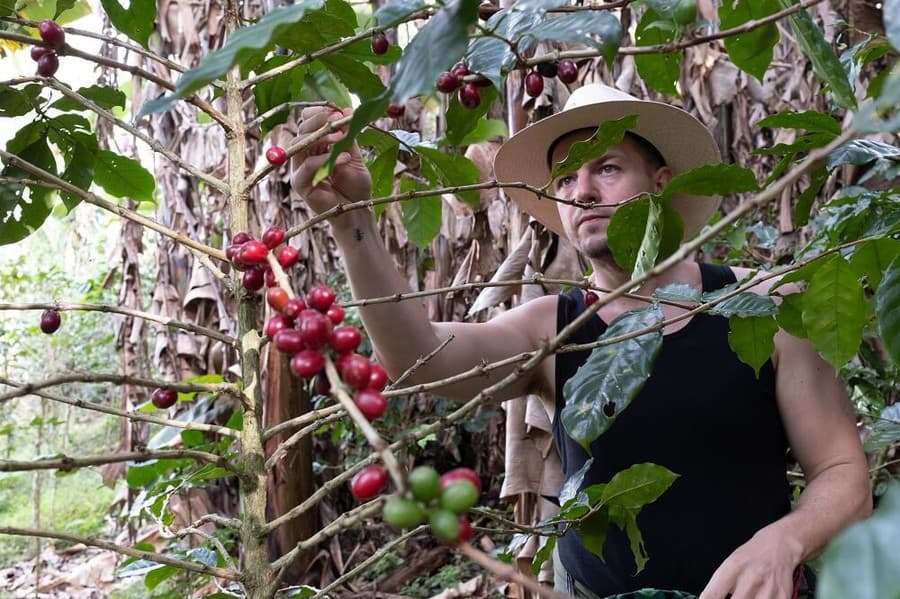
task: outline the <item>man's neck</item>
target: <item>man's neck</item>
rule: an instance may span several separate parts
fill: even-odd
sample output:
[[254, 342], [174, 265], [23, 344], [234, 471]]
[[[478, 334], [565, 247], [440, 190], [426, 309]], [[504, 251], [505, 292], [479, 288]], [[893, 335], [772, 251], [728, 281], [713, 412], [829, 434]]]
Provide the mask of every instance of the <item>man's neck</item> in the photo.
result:
[[[685, 259], [676, 264], [660, 275], [651, 277], [633, 292], [639, 295], [651, 295], [657, 288], [674, 283], [683, 283], [693, 285], [699, 282], [696, 273], [700, 272], [695, 269], [693, 260]], [[631, 274], [616, 266], [611, 257], [607, 260], [589, 259], [593, 269], [593, 273], [590, 278], [592, 285], [605, 290], [613, 290], [629, 282]]]

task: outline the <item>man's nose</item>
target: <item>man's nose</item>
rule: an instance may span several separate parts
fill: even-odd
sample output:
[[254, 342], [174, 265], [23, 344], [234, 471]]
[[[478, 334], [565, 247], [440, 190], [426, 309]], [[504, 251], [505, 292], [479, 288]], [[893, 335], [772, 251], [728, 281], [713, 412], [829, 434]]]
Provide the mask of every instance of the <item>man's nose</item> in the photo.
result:
[[576, 178], [575, 187], [575, 200], [580, 202], [593, 204], [599, 202], [599, 198], [590, 178], [587, 174], [583, 172], [583, 169], [579, 169], [579, 171], [575, 173]]

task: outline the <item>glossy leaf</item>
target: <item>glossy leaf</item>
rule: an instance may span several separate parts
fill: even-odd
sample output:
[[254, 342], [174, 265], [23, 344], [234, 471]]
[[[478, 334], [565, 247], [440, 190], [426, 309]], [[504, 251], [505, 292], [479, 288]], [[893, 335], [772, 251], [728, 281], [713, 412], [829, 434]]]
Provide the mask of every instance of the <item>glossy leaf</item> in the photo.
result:
[[[777, 28], [774, 24], [768, 24], [724, 39], [724, 45], [730, 59], [737, 67], [753, 76], [761, 82], [773, 57], [773, 48], [780, 38]], [[779, 11], [779, 6], [776, 0], [739, 0], [723, 2], [719, 10], [719, 18], [722, 29], [729, 29], [743, 24], [751, 20], [757, 20]]]
[[[414, 149], [422, 157], [422, 169], [425, 176], [433, 186], [452, 186], [474, 184], [480, 181], [480, 173], [476, 165], [470, 160], [464, 156], [456, 153], [445, 153], [435, 148], [419, 145]], [[464, 201], [473, 206], [478, 206], [480, 202], [480, 197], [477, 190], [456, 194]]]
[[253, 25], [239, 28], [229, 36], [223, 47], [208, 54], [198, 66], [186, 72], [179, 78], [175, 92], [145, 103], [135, 120], [140, 120], [143, 116], [167, 110], [179, 99], [189, 95], [209, 83], [225, 75], [230, 68], [237, 64], [247, 64], [257, 61], [274, 46], [276, 37], [282, 33], [286, 33], [311, 12], [320, 9], [324, 6], [324, 0], [302, 0], [297, 4], [275, 8]]
[[852, 525], [831, 542], [822, 557], [816, 595], [817, 599], [886, 599], [900, 597], [900, 554], [896, 549], [897, 540], [900, 536], [900, 483], [891, 483], [873, 515], [864, 521]]
[[605, 486], [600, 501], [608, 508], [610, 520], [625, 531], [628, 536], [637, 567], [637, 572], [643, 570], [648, 558], [636, 520], [643, 507], [655, 501], [669, 488], [679, 475], [660, 465], [645, 463], [632, 466], [616, 474]]
[[[618, 266], [628, 272], [635, 272], [638, 255], [646, 237], [650, 212], [651, 197], [645, 197], [628, 203], [618, 208], [611, 218], [607, 233], [609, 248]], [[677, 250], [683, 238], [683, 221], [679, 213], [666, 202], [662, 202], [661, 224], [656, 261], [663, 260]]]
[[884, 408], [878, 418], [873, 423], [871, 429], [871, 433], [866, 439], [864, 446], [865, 452], [876, 452], [892, 445], [900, 440], [900, 404], [893, 404]]
[[555, 547], [557, 538], [556, 536], [551, 536], [547, 537], [541, 537], [544, 543], [535, 554], [533, 559], [531, 571], [533, 576], [537, 576], [540, 571], [541, 567], [551, 556]]
[[744, 291], [735, 296], [714, 305], [710, 308], [709, 313], [724, 316], [730, 318], [735, 316], [741, 318], [774, 316], [778, 310], [772, 298], [766, 295], [762, 295], [748, 291]]
[[849, 141], [835, 150], [829, 155], [828, 168], [833, 169], [845, 164], [863, 165], [878, 159], [889, 159], [896, 160], [900, 159], [900, 148], [878, 140], [858, 139]]
[[446, 130], [443, 137], [440, 141], [441, 145], [457, 147], [466, 145], [463, 141], [482, 123], [487, 122], [485, 116], [499, 94], [493, 86], [488, 88], [482, 88], [480, 92], [482, 101], [478, 107], [471, 109], [462, 106], [458, 99], [458, 94], [452, 94], [445, 116], [446, 120]]
[[364, 100], [381, 94], [385, 89], [379, 77], [372, 72], [366, 65], [338, 53], [323, 56], [320, 60], [349, 90]]
[[139, 201], [153, 201], [153, 192], [155, 188], [155, 178], [136, 160], [105, 150], [100, 150], [97, 154], [95, 164], [95, 182], [111, 195], [117, 197], [127, 197]]
[[[626, 408], [642, 388], [650, 374], [653, 363], [662, 345], [662, 335], [659, 330], [617, 343], [595, 348], [587, 360], [570, 380], [566, 382], [563, 391], [566, 403], [561, 416], [566, 432], [590, 454], [590, 444], [612, 426], [617, 415]], [[660, 323], [663, 319], [662, 311], [655, 307], [627, 312], [612, 322], [599, 340], [610, 339]], [[609, 402], [615, 404], [615, 414], [611, 417], [606, 415], [604, 408]]]
[[[815, 23], [807, 10], [801, 10], [788, 15], [787, 19], [794, 33], [805, 56], [809, 59], [818, 78], [829, 87], [836, 104], [842, 108], [851, 109], [856, 107], [856, 100], [846, 72], [832, 46], [825, 38], [823, 33]], [[778, 0], [782, 8], [787, 9], [796, 3], [792, 0]]]
[[639, 278], [654, 267], [659, 256], [664, 223], [662, 200], [657, 197], [651, 197], [648, 202], [647, 215], [643, 237], [638, 248], [631, 279]]
[[515, 61], [515, 56], [510, 50], [509, 46], [501, 39], [486, 36], [473, 39], [466, 53], [466, 61], [469, 67], [470, 71], [478, 73], [487, 78], [492, 82], [494, 88], [498, 88], [503, 85], [501, 70], [506, 63]]
[[[608, 59], [607, 54], [615, 55], [618, 51], [622, 37], [622, 26], [618, 19], [607, 11], [600, 12], [579, 12], [564, 14], [548, 19], [544, 19], [534, 27], [529, 30], [526, 35], [538, 41], [543, 40], [552, 40], [556, 42], [570, 42], [582, 44], [603, 50], [604, 57]], [[599, 42], [596, 37], [600, 38]]]
[[752, 170], [733, 164], [721, 164], [704, 165], [678, 175], [672, 178], [662, 192], [663, 197], [671, 197], [677, 193], [708, 196], [726, 195], [756, 191], [760, 188]]
[[[263, 114], [275, 107], [293, 101], [298, 101], [303, 97], [302, 93], [310, 88], [304, 85], [304, 79], [308, 70], [306, 66], [299, 66], [281, 73], [252, 86], [257, 114]], [[289, 110], [283, 110], [263, 120], [260, 126], [262, 135], [265, 135], [276, 126], [285, 122], [290, 114]], [[260, 74], [267, 72], [290, 61], [291, 57], [284, 55], [276, 55], [259, 67]]]
[[[634, 57], [639, 75], [650, 87], [659, 92], [673, 96], [680, 97], [676, 85], [681, 75], [681, 66], [684, 59], [684, 50], [652, 54], [639, 54]], [[645, 47], [668, 43], [673, 41], [675, 34], [674, 29], [665, 31], [651, 26], [661, 18], [654, 10], [647, 8], [636, 29], [636, 45]]]
[[686, 303], [691, 304], [697, 304], [700, 300], [700, 293], [695, 287], [685, 284], [671, 284], [656, 289], [653, 293], [653, 297], [657, 299]]
[[866, 319], [865, 302], [863, 290], [852, 267], [844, 258], [838, 255], [832, 255], [820, 267], [812, 277], [804, 295], [802, 317], [805, 330], [818, 351], [833, 367], [838, 368], [855, 355], [861, 341], [862, 332]]
[[[50, 214], [53, 206], [54, 193], [51, 188], [36, 185], [27, 187], [19, 184], [6, 183], [0, 185], [0, 245], [16, 242], [26, 237], [38, 229]], [[46, 129], [43, 123], [35, 122], [23, 127], [7, 145], [7, 150], [18, 155], [20, 159], [55, 175], [56, 171], [55, 160], [44, 135]], [[34, 175], [16, 166], [8, 165], [0, 173], [1, 177], [35, 179]], [[20, 149], [20, 144], [28, 144]]]
[[789, 294], [784, 296], [779, 306], [778, 313], [776, 317], [778, 324], [784, 331], [795, 337], [803, 339], [808, 337], [802, 320], [803, 300], [803, 292]]
[[[442, 198], [433, 196], [405, 200], [401, 204], [403, 222], [410, 240], [418, 247], [423, 249], [428, 246], [440, 230], [442, 211]], [[404, 176], [401, 180], [400, 192], [425, 189], [425, 186]]]
[[900, 365], [900, 258], [895, 258], [889, 268], [885, 271], [884, 276], [876, 292], [876, 314], [879, 333], [885, 345], [886, 350], [895, 364]]
[[10, 86], [4, 86], [0, 88], [0, 117], [14, 117], [26, 115], [34, 109], [34, 105], [36, 94], [30, 94], [25, 91], [14, 88]]
[[868, 241], [857, 246], [850, 259], [850, 263], [860, 277], [866, 277], [870, 288], [876, 290], [879, 286], [883, 274], [894, 260], [900, 253], [900, 240], [889, 238], [882, 238]]
[[[102, 108], [109, 110], [116, 108], [125, 109], [126, 98], [124, 92], [114, 87], [96, 85], [88, 87], [80, 88], [75, 92], [93, 102]], [[63, 97], [52, 104], [51, 107], [62, 111], [79, 110], [83, 110], [85, 107], [75, 100], [68, 97]]]
[[475, 128], [466, 135], [460, 143], [460, 147], [464, 147], [475, 144], [500, 138], [504, 138], [508, 136], [508, 130], [505, 122], [498, 119], [480, 119], [477, 123]]
[[154, 22], [156, 18], [156, 0], [130, 0], [126, 8], [116, 0], [100, 0], [106, 13], [114, 27], [145, 48], [149, 49], [148, 40], [154, 28]]
[[759, 370], [774, 353], [774, 336], [780, 327], [773, 316], [752, 316], [746, 317], [734, 316], [729, 319], [730, 331], [728, 337], [729, 345], [741, 361], [753, 368], [757, 378], [759, 374]]
[[379, 26], [385, 29], [396, 25], [410, 18], [426, 8], [426, 4], [421, 0], [393, 0], [384, 4], [376, 11], [374, 16]]
[[597, 130], [589, 139], [572, 144], [567, 155], [561, 160], [553, 164], [551, 171], [550, 180], [545, 185], [549, 186], [557, 177], [577, 170], [586, 163], [603, 155], [610, 146], [621, 143], [627, 131], [634, 128], [637, 123], [637, 115], [629, 115], [616, 120], [608, 120], [601, 123]]
[[566, 479], [559, 493], [559, 504], [564, 507], [570, 501], [576, 497], [582, 486], [584, 478], [587, 473], [594, 462], [594, 458], [588, 458], [582, 467], [570, 477]]
[[821, 190], [829, 175], [828, 170], [824, 167], [818, 167], [810, 174], [810, 184], [801, 194], [798, 199], [793, 211], [794, 225], [798, 227], [805, 226], [808, 222], [812, 205], [816, 197]]
[[788, 111], [777, 113], [764, 118], [756, 123], [757, 127], [796, 129], [812, 132], [829, 133], [835, 136], [840, 135], [842, 129], [840, 121], [830, 115], [816, 111], [793, 112]]
[[[70, 143], [60, 147], [65, 163], [65, 169], [60, 176], [64, 180], [83, 190], [88, 190], [94, 178], [94, 167], [99, 146], [94, 133], [75, 132], [70, 135]], [[82, 198], [78, 195], [60, 191], [60, 196], [69, 212], [81, 202]]]

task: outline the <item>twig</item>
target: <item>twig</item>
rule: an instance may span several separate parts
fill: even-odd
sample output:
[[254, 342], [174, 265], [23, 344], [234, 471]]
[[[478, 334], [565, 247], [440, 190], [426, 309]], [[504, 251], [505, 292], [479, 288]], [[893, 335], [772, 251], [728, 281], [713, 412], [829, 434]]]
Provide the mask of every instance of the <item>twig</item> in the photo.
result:
[[168, 387], [180, 392], [188, 392], [231, 393], [236, 395], [243, 396], [243, 392], [235, 385], [226, 383], [216, 384], [173, 383], [151, 379], [147, 379], [117, 374], [78, 373], [58, 376], [35, 383], [26, 383], [17, 390], [0, 395], [0, 403], [35, 392], [44, 388], [76, 382], [93, 383], [111, 383], [119, 385], [128, 384], [151, 388]]
[[312, 422], [317, 422], [321, 421], [337, 412], [342, 411], [341, 405], [332, 405], [321, 409], [308, 412], [302, 415], [282, 422], [267, 429], [263, 433], [263, 443], [282, 432], [304, 426]]
[[188, 458], [217, 465], [232, 472], [237, 473], [237, 468], [223, 457], [211, 453], [184, 449], [178, 450], [165, 450], [106, 454], [82, 458], [75, 458], [66, 456], [56, 459], [26, 461], [0, 460], [0, 472], [10, 472], [44, 470], [55, 470], [68, 471], [78, 468], [124, 462], [142, 462], [153, 459], [169, 459]]
[[341, 575], [315, 594], [312, 599], [321, 597], [325, 597], [328, 592], [342, 584], [346, 581], [354, 578], [359, 574], [388, 554], [396, 547], [405, 542], [415, 535], [426, 530], [426, 526], [423, 525], [406, 532], [382, 546], [368, 558], [349, 571]]
[[448, 345], [455, 337], [455, 336], [451, 334], [433, 350], [426, 355], [417, 359], [415, 363], [404, 372], [401, 375], [397, 380], [387, 387], [388, 390], [391, 390], [408, 378], [417, 370], [423, 366]]
[[208, 566], [198, 563], [175, 559], [162, 554], [140, 550], [93, 538], [74, 535], [59, 532], [4, 526], [0, 528], [0, 534], [46, 538], [56, 539], [73, 543], [78, 543], [116, 552], [123, 555], [175, 567], [182, 570], [194, 572], [233, 581], [241, 581], [241, 574], [232, 570]]
[[57, 80], [52, 78], [45, 81], [49, 86], [93, 111], [99, 115], [143, 141], [152, 149], [169, 159], [172, 163], [205, 182], [218, 191], [225, 193], [228, 189], [227, 184], [222, 180], [197, 168], [174, 153], [159, 142], [128, 123], [117, 118], [111, 113], [94, 102], [71, 89]]
[[265, 462], [265, 467], [268, 471], [275, 466], [286, 454], [304, 438], [308, 435], [313, 433], [320, 427], [343, 418], [345, 414], [342, 409], [341, 412], [332, 415], [326, 418], [316, 421], [297, 431], [287, 439], [279, 444], [274, 452]]
[[289, 110], [300, 107], [323, 106], [335, 106], [331, 102], [325, 101], [293, 101], [280, 104], [268, 110], [262, 114], [247, 122], [246, 128], [250, 129], [259, 125], [264, 121], [277, 113], [285, 110]]
[[513, 567], [490, 557], [466, 542], [461, 544], [457, 548], [461, 553], [487, 570], [495, 576], [507, 581], [521, 585], [539, 597], [544, 597], [550, 599], [574, 599], [571, 595], [558, 592], [551, 587], [543, 586], [535, 579], [523, 574]]
[[165, 538], [179, 538], [190, 535], [196, 535], [201, 537], [213, 544], [222, 556], [229, 568], [234, 571], [238, 570], [237, 566], [234, 562], [231, 556], [227, 551], [218, 538], [192, 526], [188, 526], [177, 531], [171, 531], [162, 535]]
[[[171, 419], [153, 416], [136, 411], [130, 412], [79, 399], [72, 399], [43, 391], [32, 391], [32, 394], [57, 402], [84, 409], [121, 417], [136, 421], [146, 422], [188, 430], [196, 430], [236, 438], [239, 432], [226, 427], [202, 423], [187, 422]], [[5, 378], [0, 378], [0, 384], [16, 387], [26, 387], [24, 383], [15, 382]]]
[[79, 196], [83, 200], [136, 223], [151, 229], [180, 243], [223, 261], [227, 260], [223, 251], [200, 243], [188, 237], [153, 220], [101, 198], [90, 192], [83, 190], [40, 168], [35, 166], [13, 154], [0, 149], [0, 158], [38, 177], [47, 181], [68, 192]]
[[181, 322], [168, 317], [123, 307], [101, 304], [55, 303], [0, 303], [0, 311], [9, 310], [19, 311], [24, 310], [45, 310], [52, 309], [60, 311], [93, 311], [97, 312], [121, 314], [158, 323], [169, 328], [179, 329], [212, 338], [232, 346], [236, 343], [234, 338], [214, 330], [189, 323]]

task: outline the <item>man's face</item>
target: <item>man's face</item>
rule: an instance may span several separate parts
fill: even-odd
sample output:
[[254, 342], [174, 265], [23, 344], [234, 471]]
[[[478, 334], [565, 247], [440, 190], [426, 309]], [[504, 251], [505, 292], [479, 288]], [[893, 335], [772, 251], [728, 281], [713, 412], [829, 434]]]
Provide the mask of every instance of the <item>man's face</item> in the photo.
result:
[[[622, 143], [609, 147], [604, 155], [585, 164], [578, 170], [558, 178], [552, 183], [552, 194], [558, 197], [593, 204], [589, 207], [578, 207], [562, 203], [556, 204], [565, 231], [570, 241], [589, 258], [602, 258], [608, 255], [607, 229], [610, 219], [618, 204], [641, 193], [661, 191], [672, 175], [669, 167], [653, 168], [644, 157], [637, 142], [627, 137]], [[591, 131], [576, 131], [561, 138], [554, 147], [551, 161], [558, 162], [566, 156], [573, 143], [590, 138]]]

